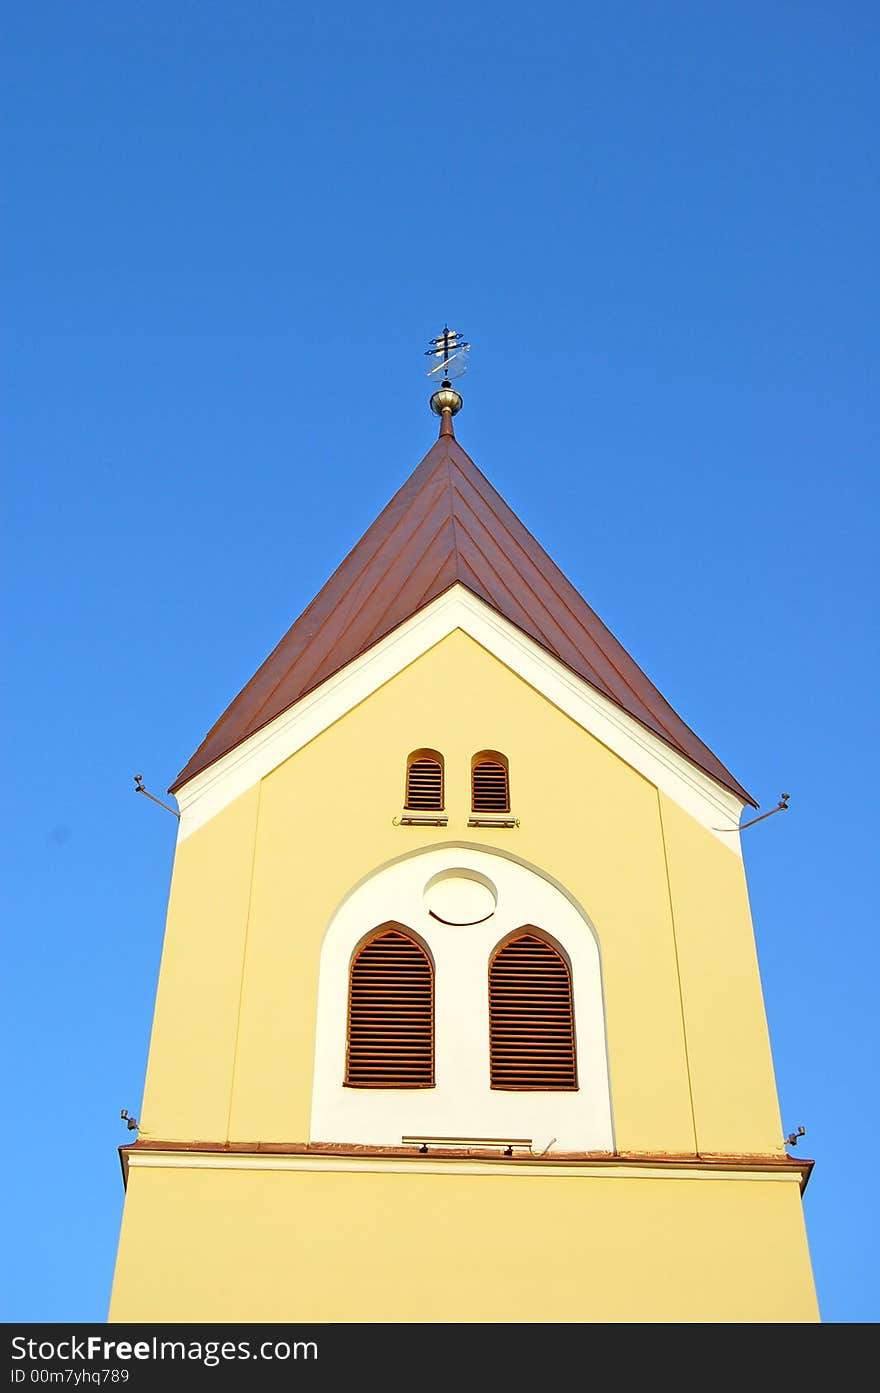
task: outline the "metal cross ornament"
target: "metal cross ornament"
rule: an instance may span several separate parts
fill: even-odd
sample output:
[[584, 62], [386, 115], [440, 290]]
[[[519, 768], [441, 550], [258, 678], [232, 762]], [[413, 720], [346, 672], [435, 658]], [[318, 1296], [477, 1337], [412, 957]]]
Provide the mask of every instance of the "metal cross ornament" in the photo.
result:
[[442, 332], [429, 342], [429, 346], [424, 355], [437, 360], [436, 364], [428, 370], [428, 377], [440, 375], [444, 381], [461, 376], [466, 370], [465, 356], [469, 351], [471, 346], [461, 334], [445, 325]]

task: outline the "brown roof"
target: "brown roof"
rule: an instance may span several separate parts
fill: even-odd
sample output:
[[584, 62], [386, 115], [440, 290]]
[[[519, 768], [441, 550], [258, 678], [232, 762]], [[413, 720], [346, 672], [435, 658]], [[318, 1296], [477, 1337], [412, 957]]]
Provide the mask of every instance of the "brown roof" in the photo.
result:
[[456, 583], [462, 584], [579, 676], [727, 788], [756, 807], [749, 795], [677, 714], [587, 604], [456, 441], [447, 412], [437, 442], [210, 731], [169, 791], [173, 792], [290, 707]]

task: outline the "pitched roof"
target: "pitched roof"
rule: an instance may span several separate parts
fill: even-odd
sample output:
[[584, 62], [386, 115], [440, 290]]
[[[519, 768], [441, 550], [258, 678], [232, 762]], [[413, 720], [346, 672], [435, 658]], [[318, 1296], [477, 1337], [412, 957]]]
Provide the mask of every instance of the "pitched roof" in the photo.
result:
[[462, 584], [575, 673], [725, 787], [750, 803], [754, 801], [673, 709], [583, 599], [453, 437], [450, 414], [445, 413], [439, 439], [211, 730], [169, 790], [176, 790], [293, 705], [456, 583]]

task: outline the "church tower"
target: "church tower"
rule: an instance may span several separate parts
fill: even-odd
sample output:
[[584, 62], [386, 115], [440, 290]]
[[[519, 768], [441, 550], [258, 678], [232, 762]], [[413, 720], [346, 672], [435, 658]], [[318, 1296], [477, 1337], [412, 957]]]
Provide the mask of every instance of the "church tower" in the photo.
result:
[[811, 1165], [785, 1153], [738, 831], [750, 795], [678, 716], [526, 529], [454, 438], [460, 396], [446, 380], [431, 400], [441, 424], [437, 442], [213, 728], [172, 786], [181, 814], [139, 1135], [122, 1153], [126, 1195], [110, 1315], [111, 1321], [398, 1321], [777, 1322], [818, 1320], [801, 1200]]

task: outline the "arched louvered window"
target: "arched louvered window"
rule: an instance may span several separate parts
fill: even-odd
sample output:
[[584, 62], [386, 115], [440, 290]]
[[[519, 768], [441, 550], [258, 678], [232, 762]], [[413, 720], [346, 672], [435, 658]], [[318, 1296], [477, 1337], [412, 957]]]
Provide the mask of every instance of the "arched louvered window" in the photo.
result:
[[405, 803], [406, 809], [416, 811], [439, 811], [444, 809], [444, 774], [443, 757], [437, 751], [425, 749], [411, 753], [407, 761]]
[[537, 932], [527, 928], [517, 932], [499, 946], [491, 958], [489, 972], [490, 1055], [491, 1088], [496, 1089], [527, 1090], [576, 1090], [577, 1078], [571, 977], [569, 966], [561, 952]]
[[433, 1013], [433, 965], [424, 947], [400, 925], [388, 924], [369, 936], [355, 953], [350, 968], [346, 1071], [345, 1084], [353, 1088], [412, 1088], [433, 1086], [434, 1036]]
[[510, 811], [509, 770], [508, 761], [504, 755], [491, 751], [483, 751], [472, 759], [472, 808], [474, 812], [489, 813], [506, 813]]

